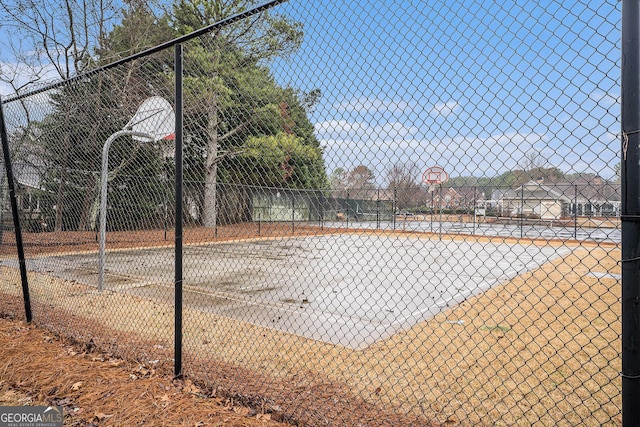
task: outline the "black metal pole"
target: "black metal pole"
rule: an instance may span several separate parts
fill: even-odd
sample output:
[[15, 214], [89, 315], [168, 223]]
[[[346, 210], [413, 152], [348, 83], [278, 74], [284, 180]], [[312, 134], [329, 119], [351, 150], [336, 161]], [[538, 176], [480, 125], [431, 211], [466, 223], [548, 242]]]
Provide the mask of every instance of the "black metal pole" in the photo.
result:
[[346, 216], [345, 214], [346, 220], [346, 228], [348, 231], [349, 225], [349, 203], [350, 197], [349, 190], [347, 190], [346, 197]]
[[293, 191], [291, 193], [291, 197], [292, 217], [292, 234], [295, 234], [295, 195]]
[[376, 202], [376, 229], [380, 229], [380, 190], [378, 187], [377, 191]]
[[440, 183], [439, 186], [439, 191], [440, 189], [439, 196], [439, 212], [440, 210], [439, 217], [439, 240], [442, 240], [442, 221], [443, 223], [442, 215], [443, 211], [442, 202], [442, 183]]
[[523, 238], [524, 215], [524, 183], [521, 187], [521, 199], [520, 220], [520, 238]]
[[4, 162], [0, 162], [0, 245], [2, 244], [4, 236], [4, 227], [2, 226], [4, 223], [4, 209], [6, 197], [8, 196], [8, 191], [5, 192], [4, 183], [4, 176], [6, 179], [6, 173], [4, 167]]
[[183, 337], [182, 324], [183, 286], [183, 214], [182, 210], [183, 206], [183, 95], [182, 86], [183, 64], [183, 55], [182, 44], [175, 45], [175, 89], [176, 93], [175, 106], [176, 111], [175, 130], [175, 196], [176, 203], [175, 220], [175, 320], [174, 363], [174, 372], [176, 377], [182, 376], [182, 341]]
[[577, 239], [577, 220], [578, 214], [577, 216], [578, 198], [578, 186], [574, 184], [574, 239]]
[[433, 200], [433, 192], [437, 190], [434, 188], [432, 188], [431, 191], [431, 227], [430, 229], [433, 234], [433, 218], [436, 212], [435, 202]]
[[32, 313], [29, 290], [21, 227], [18, 210], [13, 172], [10, 155], [9, 145], [4, 116], [2, 102], [0, 98], [0, 135], [2, 142], [2, 147], [9, 194], [13, 218], [15, 236], [21, 281], [25, 311], [25, 317], [27, 322], [32, 322]]
[[396, 220], [397, 200], [397, 189], [395, 186], [393, 192], [392, 209], [393, 229], [395, 232], [396, 228]]
[[319, 214], [319, 218], [321, 230], [325, 229], [324, 228], [324, 206], [326, 198], [321, 192], [319, 199], [320, 197]]
[[622, 210], [621, 215], [622, 237], [622, 398], [622, 407], [623, 427], [640, 426], [640, 238], [640, 75], [640, 0], [625, 0], [622, 5], [621, 120], [622, 129], [621, 178]]
[[[215, 188], [215, 195], [216, 193], [214, 208], [214, 238], [217, 239], [218, 237], [218, 220], [220, 208], [219, 209], [220, 204], [219, 201], [221, 197], [220, 196], [224, 193], [225, 189], [224, 185], [221, 185], [216, 179]], [[237, 190], [237, 187], [234, 188]]]
[[476, 223], [476, 211], [477, 201], [476, 186], [474, 186], [473, 189], [474, 189], [473, 194], [473, 203], [472, 207], [473, 221], [473, 228], [472, 235], [475, 235]]

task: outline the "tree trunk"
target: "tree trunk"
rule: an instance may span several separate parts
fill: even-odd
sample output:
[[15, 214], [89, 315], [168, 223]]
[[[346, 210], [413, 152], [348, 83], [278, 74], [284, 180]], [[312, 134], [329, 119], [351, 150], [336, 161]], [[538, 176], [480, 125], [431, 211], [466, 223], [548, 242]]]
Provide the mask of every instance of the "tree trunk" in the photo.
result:
[[63, 165], [60, 169], [60, 173], [58, 186], [56, 198], [55, 211], [55, 220], [54, 231], [62, 231], [62, 219], [64, 204], [64, 199], [66, 176], [66, 169]]
[[64, 108], [65, 112], [64, 119], [64, 130], [62, 149], [62, 158], [59, 164], [60, 172], [56, 197], [54, 229], [56, 231], [62, 231], [63, 227], [63, 214], [65, 206], [65, 198], [67, 179], [67, 172], [70, 149], [70, 116], [71, 112], [67, 103], [65, 101]]
[[217, 225], [217, 177], [218, 137], [218, 119], [217, 96], [214, 94], [209, 104], [207, 133], [208, 137], [208, 141], [206, 161], [204, 198], [203, 225], [209, 228], [215, 228]]
[[[92, 208], [94, 204], [95, 197], [96, 191], [96, 183], [93, 175], [87, 179], [85, 187], [86, 189], [83, 200], [78, 229], [80, 231], [86, 231], [90, 229], [89, 225], [94, 222], [92, 216]], [[99, 187], [98, 192], [99, 194]]]

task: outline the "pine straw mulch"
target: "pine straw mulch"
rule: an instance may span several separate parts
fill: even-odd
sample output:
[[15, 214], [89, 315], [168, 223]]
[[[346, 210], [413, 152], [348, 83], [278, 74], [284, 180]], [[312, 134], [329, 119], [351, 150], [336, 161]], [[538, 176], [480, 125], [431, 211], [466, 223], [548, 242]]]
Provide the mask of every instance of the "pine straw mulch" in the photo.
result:
[[[389, 427], [398, 426], [449, 427], [450, 422], [436, 423], [390, 411], [370, 403], [355, 395], [345, 384], [329, 381], [311, 372], [299, 375], [295, 379], [275, 378], [255, 370], [244, 368], [234, 363], [206, 360], [201, 357], [185, 355], [183, 366], [192, 367], [186, 380], [176, 380], [173, 375], [173, 351], [164, 340], [148, 341], [135, 334], [105, 328], [103, 324], [68, 313], [52, 305], [35, 303], [34, 314], [46, 310], [46, 319], [41, 319], [42, 329], [30, 324], [0, 318], [0, 363], [6, 374], [0, 375], [0, 388], [27, 394], [29, 400], [64, 406], [65, 412], [74, 414], [67, 422], [71, 426], [123, 426], [146, 425], [197, 426], [247, 426], [264, 425]], [[3, 294], [2, 315], [12, 319], [23, 310], [21, 298]], [[203, 378], [216, 379], [202, 383]], [[46, 351], [39, 351], [40, 346], [47, 347]], [[3, 345], [5, 340], [11, 341], [10, 345]], [[6, 334], [4, 329], [15, 332]]]
[[65, 407], [65, 426], [121, 426], [152, 425], [191, 426], [220, 425], [229, 426], [283, 426], [288, 425], [271, 419], [271, 415], [242, 405], [232, 399], [220, 397], [212, 397], [210, 391], [199, 388], [189, 380], [175, 379], [162, 368], [158, 369], [97, 352], [24, 322], [2, 318], [0, 322], [0, 405], [57, 405]]

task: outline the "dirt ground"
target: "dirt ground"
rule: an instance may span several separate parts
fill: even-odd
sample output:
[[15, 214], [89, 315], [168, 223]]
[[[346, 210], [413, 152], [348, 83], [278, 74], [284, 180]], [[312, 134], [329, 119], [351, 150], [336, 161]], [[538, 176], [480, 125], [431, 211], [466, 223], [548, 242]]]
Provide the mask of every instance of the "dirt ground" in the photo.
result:
[[[341, 232], [341, 229], [311, 227], [303, 224], [279, 223], [248, 223], [225, 226], [220, 226], [215, 229], [199, 228], [186, 228], [183, 232], [183, 240], [184, 244], [225, 241], [259, 237], [272, 238], [336, 233]], [[97, 250], [99, 244], [97, 233], [93, 231], [73, 232], [57, 231], [59, 232], [23, 233], [23, 242], [26, 256], [70, 252]], [[141, 231], [128, 231], [108, 232], [106, 241], [108, 249], [145, 247], [170, 246], [174, 244], [174, 230], [143, 230]], [[15, 239], [13, 232], [5, 231], [3, 235], [0, 247], [0, 256], [15, 256], [16, 252]]]
[[[61, 369], [27, 358], [7, 391], [38, 400], [52, 397], [46, 390], [69, 390], [73, 399], [95, 398], [79, 406], [94, 425], [134, 425], [150, 408], [162, 415], [163, 396], [187, 398], [168, 412], [191, 413], [183, 404], [220, 399], [224, 416], [242, 413], [238, 422], [286, 421], [301, 425], [399, 425], [620, 425], [621, 388], [620, 369], [619, 247], [604, 244], [580, 245], [575, 242], [527, 241], [531, 245], [571, 245], [574, 252], [493, 288], [403, 332], [361, 350], [348, 349], [217, 316], [207, 311], [185, 310], [185, 366], [189, 366], [188, 376], [199, 384], [171, 381], [172, 310], [170, 305], [113, 292], [98, 293], [81, 285], [33, 273], [30, 280], [40, 326], [105, 352], [101, 362], [87, 352], [65, 349], [67, 344], [57, 344], [58, 353], [47, 356], [51, 359], [75, 352], [71, 357], [111, 369], [110, 362], [124, 367], [124, 376], [108, 382], [97, 372], [86, 374], [98, 380], [50, 379], [54, 385], [32, 387], [38, 394], [18, 385], [29, 384], [33, 372], [48, 376]], [[16, 271], [0, 270], [0, 291], [3, 295], [3, 312], [17, 315], [21, 311]], [[142, 403], [127, 406], [126, 416], [99, 404], [99, 398], [119, 396], [114, 387], [137, 384], [139, 380], [160, 380], [161, 388], [145, 384], [141, 390], [132, 386], [133, 396], [119, 400], [115, 408], [140, 396]], [[13, 323], [9, 332], [49, 344], [52, 334]], [[93, 243], [76, 238], [64, 247], [40, 241], [41, 252], [69, 250]], [[237, 239], [255, 236], [258, 230], [228, 231], [219, 230], [218, 238]], [[261, 229], [259, 235], [291, 235], [291, 228]], [[196, 417], [166, 425], [198, 425]], [[13, 357], [0, 352], [0, 361], [4, 366]], [[87, 387], [72, 388], [78, 382], [94, 384], [90, 393]], [[163, 244], [159, 232], [148, 245]], [[122, 235], [122, 242], [141, 237]], [[195, 231], [185, 241], [201, 238]], [[119, 355], [132, 362], [114, 362]], [[247, 404], [253, 409], [241, 409], [237, 402]], [[312, 233], [301, 227], [295, 232]], [[473, 237], [482, 242], [491, 238]], [[217, 425], [204, 419], [205, 425]]]

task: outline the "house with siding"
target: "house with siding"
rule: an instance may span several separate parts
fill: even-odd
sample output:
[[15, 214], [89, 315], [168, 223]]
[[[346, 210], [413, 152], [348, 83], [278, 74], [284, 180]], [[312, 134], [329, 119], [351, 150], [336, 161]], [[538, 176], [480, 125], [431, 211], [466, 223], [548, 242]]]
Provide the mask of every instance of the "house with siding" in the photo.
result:
[[568, 181], [562, 181], [546, 184], [542, 180], [530, 181], [518, 188], [493, 194], [492, 198], [496, 199], [502, 216], [526, 216], [544, 219], [558, 219], [569, 216], [619, 216], [621, 203], [620, 188], [619, 184], [610, 183], [597, 176], [588, 176]]
[[567, 214], [569, 205], [572, 201], [567, 196], [558, 190], [545, 185], [540, 181], [530, 181], [513, 190], [506, 191], [502, 196], [501, 205], [504, 216], [520, 216], [545, 219], [559, 219]]

